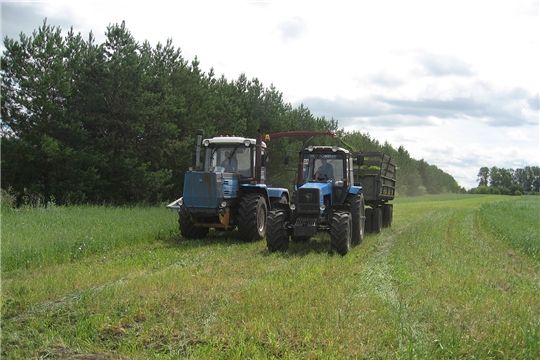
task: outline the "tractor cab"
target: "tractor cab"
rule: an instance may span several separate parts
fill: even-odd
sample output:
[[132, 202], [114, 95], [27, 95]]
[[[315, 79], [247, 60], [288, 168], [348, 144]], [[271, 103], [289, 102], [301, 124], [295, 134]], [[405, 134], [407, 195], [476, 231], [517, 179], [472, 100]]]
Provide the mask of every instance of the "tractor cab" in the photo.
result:
[[[234, 137], [216, 137], [203, 140], [204, 152], [204, 161], [203, 172], [226, 173], [230, 173], [233, 177], [238, 178], [241, 182], [255, 179], [256, 157], [256, 139]], [[260, 183], [266, 183], [266, 176], [264, 168], [266, 156], [266, 144], [262, 142], [261, 158], [262, 164]]]
[[317, 146], [319, 147], [309, 146], [300, 153], [299, 175], [295, 188], [297, 189], [308, 183], [315, 182], [321, 182], [328, 183], [333, 187], [343, 187], [353, 179], [352, 172], [353, 166], [351, 153], [346, 149], [334, 146]]

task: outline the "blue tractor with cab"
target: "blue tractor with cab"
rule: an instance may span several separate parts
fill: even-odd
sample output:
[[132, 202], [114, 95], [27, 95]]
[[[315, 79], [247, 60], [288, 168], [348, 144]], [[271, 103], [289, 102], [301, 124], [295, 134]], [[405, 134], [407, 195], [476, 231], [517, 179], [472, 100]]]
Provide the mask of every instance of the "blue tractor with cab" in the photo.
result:
[[266, 233], [268, 213], [277, 203], [289, 204], [289, 190], [284, 188], [269, 188], [266, 183], [265, 163], [268, 155], [265, 143], [259, 135], [256, 139], [233, 136], [222, 136], [203, 139], [204, 130], [196, 130], [197, 143], [194, 167], [185, 173], [182, 197], [167, 205], [168, 209], [179, 212], [179, 226], [183, 238], [193, 239], [205, 237], [210, 229], [225, 230], [237, 229], [241, 238], [247, 242], [264, 239]]
[[290, 204], [279, 204], [269, 212], [267, 232], [266, 236], [269, 252], [286, 251], [289, 247], [290, 238], [294, 242], [307, 242], [319, 232], [325, 232], [330, 233], [331, 249], [341, 255], [346, 255], [353, 246], [361, 242], [364, 237], [365, 219], [365, 203], [361, 185], [354, 183], [354, 165], [361, 166], [363, 162], [363, 156], [351, 152], [345, 148], [334, 146], [309, 146], [300, 152], [297, 177], [294, 187], [294, 191]]

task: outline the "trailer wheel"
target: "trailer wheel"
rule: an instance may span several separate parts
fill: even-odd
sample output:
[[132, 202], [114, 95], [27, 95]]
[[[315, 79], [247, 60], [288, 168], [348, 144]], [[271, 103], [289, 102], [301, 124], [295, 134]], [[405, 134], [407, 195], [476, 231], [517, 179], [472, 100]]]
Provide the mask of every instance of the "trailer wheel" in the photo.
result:
[[262, 239], [265, 237], [267, 222], [268, 210], [266, 202], [260, 194], [249, 194], [241, 199], [238, 214], [238, 230], [242, 239], [246, 242], [249, 242]]
[[346, 197], [345, 203], [350, 205], [351, 214], [352, 230], [352, 245], [356, 245], [362, 242], [364, 237], [366, 219], [364, 205], [364, 197], [361, 193], [356, 195], [350, 194]]
[[191, 221], [191, 217], [188, 210], [185, 206], [181, 206], [179, 213], [179, 226], [182, 237], [189, 239], [193, 239], [202, 238], [206, 236], [209, 232], [209, 228], [202, 227], [198, 227]]
[[383, 227], [391, 227], [393, 219], [393, 205], [391, 204], [384, 204], [383, 207]]
[[284, 226], [286, 218], [286, 213], [281, 210], [271, 210], [269, 213], [268, 218], [266, 234], [267, 245], [269, 252], [284, 251], [288, 250], [289, 246], [289, 238], [286, 230]]
[[333, 213], [332, 218], [330, 229], [331, 246], [332, 250], [343, 256], [349, 252], [351, 248], [351, 238], [352, 226], [349, 212], [337, 211]]
[[377, 207], [373, 209], [373, 210], [372, 231], [377, 234], [381, 232], [383, 223], [382, 209], [381, 207]]
[[373, 212], [373, 209], [369, 207], [365, 209], [365, 218], [366, 216], [365, 223], [365, 233], [371, 233], [372, 231]]

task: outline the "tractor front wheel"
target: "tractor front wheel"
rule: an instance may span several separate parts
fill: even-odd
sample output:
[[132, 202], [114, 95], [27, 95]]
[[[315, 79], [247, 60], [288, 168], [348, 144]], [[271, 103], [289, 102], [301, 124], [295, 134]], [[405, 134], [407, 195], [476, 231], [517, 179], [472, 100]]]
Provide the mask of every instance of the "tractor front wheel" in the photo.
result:
[[181, 206], [179, 213], [179, 226], [182, 236], [187, 239], [193, 239], [202, 238], [206, 236], [209, 232], [209, 228], [202, 227], [198, 227], [192, 222], [190, 213], [185, 206]]
[[289, 238], [286, 231], [285, 226], [286, 215], [285, 211], [281, 210], [273, 210], [269, 212], [268, 219], [266, 235], [267, 245], [269, 252], [283, 251], [287, 251], [289, 247]]
[[259, 194], [248, 194], [241, 199], [238, 214], [238, 230], [242, 239], [246, 242], [249, 242], [263, 239], [265, 236], [267, 225], [268, 208], [265, 199]]
[[343, 256], [345, 255], [350, 251], [352, 244], [351, 245], [352, 226], [349, 212], [335, 211], [332, 216], [332, 220], [330, 230], [331, 246], [332, 250]]

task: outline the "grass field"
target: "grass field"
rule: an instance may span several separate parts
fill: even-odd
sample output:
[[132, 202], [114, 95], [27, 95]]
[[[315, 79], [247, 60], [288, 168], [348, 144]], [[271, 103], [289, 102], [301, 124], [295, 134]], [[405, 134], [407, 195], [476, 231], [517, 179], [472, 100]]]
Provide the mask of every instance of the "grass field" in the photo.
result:
[[211, 232], [205, 240], [186, 241], [179, 234], [176, 215], [162, 208], [55, 207], [48, 209], [2, 210], [2, 359], [52, 358], [57, 359], [216, 359], [300, 358], [323, 359], [540, 359], [540, 197], [512, 197], [481, 195], [446, 195], [395, 199], [393, 226], [379, 234], [370, 234], [345, 257], [329, 255], [329, 236], [323, 235], [304, 244], [292, 244], [288, 252], [269, 254], [264, 241], [245, 244], [229, 232]]

